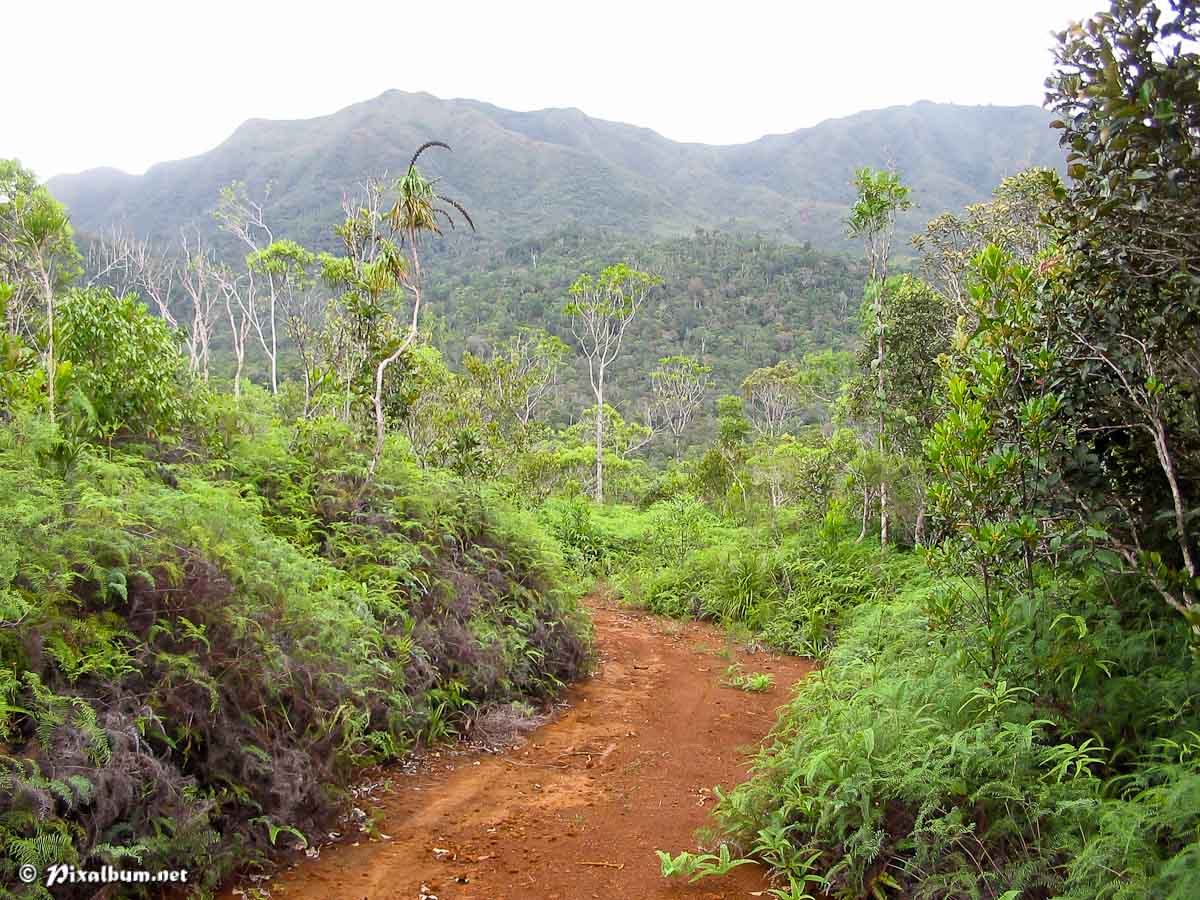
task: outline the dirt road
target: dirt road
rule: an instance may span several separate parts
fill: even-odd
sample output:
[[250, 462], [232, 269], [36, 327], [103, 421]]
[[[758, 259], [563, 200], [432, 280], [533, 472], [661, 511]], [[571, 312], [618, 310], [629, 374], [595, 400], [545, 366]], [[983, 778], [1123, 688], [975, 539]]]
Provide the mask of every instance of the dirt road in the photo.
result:
[[536, 897], [540, 900], [751, 897], [768, 887], [762, 870], [748, 865], [693, 886], [662, 880], [654, 850], [696, 849], [694, 831], [707, 823], [713, 785], [729, 786], [742, 778], [747, 754], [774, 724], [774, 710], [788, 698], [791, 685], [812, 669], [807, 661], [764, 654], [736, 655], [747, 670], [773, 673], [776, 686], [758, 695], [720, 686], [729, 660], [717, 654], [726, 644], [721, 630], [693, 623], [682, 624], [603, 605], [593, 605], [601, 666], [594, 677], [568, 692], [569, 707], [532, 734], [524, 745], [503, 754], [441, 754], [430, 771], [392, 777], [392, 790], [378, 797], [374, 814], [382, 837], [324, 848], [318, 859], [308, 860], [265, 885], [272, 897], [296, 900], [512, 900]]

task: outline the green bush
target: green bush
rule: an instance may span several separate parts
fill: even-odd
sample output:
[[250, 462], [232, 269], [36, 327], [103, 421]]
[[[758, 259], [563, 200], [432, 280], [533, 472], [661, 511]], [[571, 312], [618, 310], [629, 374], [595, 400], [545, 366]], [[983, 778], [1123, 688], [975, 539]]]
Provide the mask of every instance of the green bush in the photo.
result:
[[156, 317], [133, 295], [117, 297], [105, 289], [86, 288], [69, 291], [58, 304], [56, 342], [60, 364], [70, 370], [70, 383], [86, 399], [92, 433], [106, 438], [124, 430], [141, 437], [169, 434], [179, 426], [184, 414], [183, 378], [186, 364], [178, 349], [174, 335], [161, 318]]

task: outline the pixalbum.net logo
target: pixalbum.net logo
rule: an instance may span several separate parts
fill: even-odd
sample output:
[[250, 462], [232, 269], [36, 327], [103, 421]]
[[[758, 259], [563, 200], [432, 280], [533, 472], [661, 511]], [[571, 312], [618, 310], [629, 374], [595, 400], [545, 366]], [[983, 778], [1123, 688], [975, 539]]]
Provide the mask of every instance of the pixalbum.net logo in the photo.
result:
[[[123, 870], [106, 865], [96, 869], [81, 869], [65, 864], [52, 864], [46, 870], [44, 885], [48, 887], [71, 884], [102, 884], [125, 883], [154, 884], [181, 884], [188, 882], [188, 870], [181, 869], [152, 872], [145, 870]], [[18, 872], [20, 879], [27, 884], [33, 884], [38, 878], [38, 869], [31, 865], [22, 865]]]

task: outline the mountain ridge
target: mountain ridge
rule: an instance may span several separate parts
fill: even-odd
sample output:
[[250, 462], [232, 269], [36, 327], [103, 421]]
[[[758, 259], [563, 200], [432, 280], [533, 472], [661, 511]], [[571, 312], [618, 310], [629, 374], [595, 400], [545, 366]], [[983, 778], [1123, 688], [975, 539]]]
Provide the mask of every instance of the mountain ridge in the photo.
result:
[[902, 237], [916, 232], [933, 214], [984, 198], [1002, 177], [1033, 164], [1063, 168], [1063, 157], [1045, 111], [1033, 106], [961, 106], [923, 101], [827, 119], [813, 126], [740, 144], [715, 145], [672, 141], [650, 128], [593, 117], [573, 106], [522, 112], [467, 98], [447, 100], [393, 89], [322, 116], [293, 120], [248, 119], [213, 149], [191, 157], [158, 163], [139, 176], [106, 167], [50, 179], [50, 189], [69, 206], [78, 228], [95, 232], [117, 223], [149, 237], [168, 238], [186, 226], [213, 232], [211, 213], [220, 186], [239, 179], [260, 192], [269, 181], [276, 185], [268, 209], [288, 235], [318, 246], [328, 243], [329, 226], [337, 221], [340, 196], [366, 175], [402, 171], [415, 147], [426, 140], [445, 140], [456, 152], [427, 157], [426, 169], [441, 179], [446, 192], [467, 203], [486, 239], [519, 239], [569, 225], [668, 236], [714, 227], [754, 232], [837, 250], [846, 249], [841, 229], [855, 167], [893, 163], [912, 186], [921, 209], [900, 220]]

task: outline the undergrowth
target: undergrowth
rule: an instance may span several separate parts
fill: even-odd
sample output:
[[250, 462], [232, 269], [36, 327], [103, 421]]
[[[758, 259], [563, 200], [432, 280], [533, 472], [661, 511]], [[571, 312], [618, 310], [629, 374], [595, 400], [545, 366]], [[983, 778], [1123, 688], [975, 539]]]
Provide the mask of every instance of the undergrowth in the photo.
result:
[[922, 578], [925, 566], [915, 555], [892, 549], [881, 551], [877, 542], [854, 542], [842, 511], [835, 509], [815, 526], [800, 520], [785, 529], [736, 523], [718, 516], [695, 498], [682, 494], [642, 509], [614, 506], [597, 509], [581, 500], [548, 502], [543, 515], [576, 570], [608, 581], [627, 602], [672, 618], [699, 618], [732, 627], [747, 627], [756, 639], [773, 648], [796, 655], [822, 657], [833, 644], [843, 614], [857, 605], [888, 596], [902, 585]]
[[[801, 682], [747, 782], [722, 798], [715, 815], [719, 828], [742, 853], [770, 863], [780, 884], [803, 888], [815, 873], [831, 896], [1142, 898], [1198, 896], [1200, 886], [1200, 745], [1195, 698], [1200, 695], [1200, 672], [1178, 662], [1187, 655], [1187, 629], [1150, 599], [1119, 615], [1103, 582], [1060, 582], [1043, 573], [1045, 589], [1027, 607], [1012, 637], [1007, 676], [993, 682], [980, 678], [957, 636], [929, 628], [942, 582], [911, 587], [895, 597], [872, 600], [853, 610], [824, 667]], [[1121, 618], [1130, 616], [1152, 624], [1153, 632], [1131, 632]], [[1037, 693], [1022, 683], [1045, 685]]]
[[564, 583], [561, 554], [532, 517], [445, 474], [421, 471], [393, 446], [369, 492], [361, 491], [364, 462], [342, 425], [323, 419], [294, 428], [275, 422], [261, 393], [253, 392], [238, 409], [221, 400], [198, 412], [195, 426], [206, 442], [119, 449], [76, 446], [64, 464], [59, 434], [42, 422], [13, 422], [0, 433], [0, 763], [0, 885], [0, 896], [49, 896], [43, 887], [18, 888], [16, 867], [60, 862], [85, 867], [187, 868], [198, 890], [211, 890], [234, 869], [266, 864], [274, 851], [299, 846], [331, 829], [346, 806], [348, 786], [358, 766], [390, 760], [466, 731], [476, 714], [496, 704], [545, 700], [591, 665], [589, 625]]

